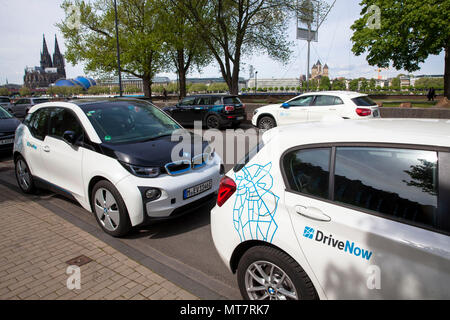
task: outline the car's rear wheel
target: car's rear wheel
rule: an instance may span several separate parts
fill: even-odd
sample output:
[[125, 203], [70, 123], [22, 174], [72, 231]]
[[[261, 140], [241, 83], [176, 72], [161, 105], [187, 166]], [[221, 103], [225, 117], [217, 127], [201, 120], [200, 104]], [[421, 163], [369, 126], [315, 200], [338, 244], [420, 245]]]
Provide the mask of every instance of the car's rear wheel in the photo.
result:
[[269, 130], [277, 126], [276, 125], [275, 119], [269, 116], [263, 116], [258, 122], [258, 128], [262, 130]]
[[250, 249], [244, 254], [239, 263], [237, 271], [238, 284], [243, 298], [249, 300], [309, 300], [318, 299], [317, 294], [309, 278], [304, 271], [295, 260], [283, 252], [274, 248], [265, 246], [258, 246]]
[[18, 184], [21, 190], [25, 193], [30, 194], [35, 192], [36, 188], [34, 182], [33, 177], [29, 168], [28, 165], [25, 160], [22, 156], [18, 156], [16, 159], [15, 164], [15, 173]]
[[125, 235], [131, 230], [131, 224], [126, 206], [120, 194], [113, 184], [105, 180], [98, 182], [94, 187], [91, 194], [91, 201], [93, 210], [97, 221], [101, 228], [107, 233], [115, 237], [120, 237]]
[[209, 129], [220, 129], [220, 119], [218, 116], [214, 115], [211, 115], [207, 117], [206, 122], [206, 127]]

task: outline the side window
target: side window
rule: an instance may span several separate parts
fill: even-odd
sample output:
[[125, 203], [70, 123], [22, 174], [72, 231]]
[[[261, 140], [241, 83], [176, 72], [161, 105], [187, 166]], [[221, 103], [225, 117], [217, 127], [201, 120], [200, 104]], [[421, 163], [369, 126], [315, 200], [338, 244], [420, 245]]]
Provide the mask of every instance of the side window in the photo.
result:
[[194, 97], [186, 97], [188, 98], [183, 99], [181, 105], [186, 106], [191, 106], [195, 104], [195, 102], [196, 98]]
[[331, 148], [318, 148], [316, 149], [309, 149], [293, 151], [285, 155], [283, 159], [283, 165], [284, 173], [287, 178], [289, 188], [294, 191], [326, 199], [329, 199], [329, 186], [330, 164]]
[[344, 103], [342, 99], [338, 97], [334, 97], [335, 101], [334, 100], [334, 105], [343, 105]]
[[438, 199], [437, 152], [431, 151], [385, 148], [353, 147], [337, 147], [336, 152], [334, 198], [335, 201], [376, 212], [391, 218], [411, 222], [415, 224], [436, 228], [438, 220], [437, 213]]
[[25, 99], [20, 99], [14, 104], [18, 105], [25, 104]]
[[206, 97], [202, 97], [197, 99], [195, 104], [198, 105], [209, 105], [210, 103], [210, 98]]
[[38, 110], [34, 113], [28, 125], [30, 131], [33, 136], [34, 137], [40, 140], [44, 140], [48, 132], [48, 114], [49, 110], [46, 108]]
[[63, 108], [54, 108], [50, 113], [50, 118], [49, 135], [55, 137], [62, 138], [65, 131], [70, 131], [74, 132], [76, 137], [81, 138], [84, 131], [77, 117], [71, 110]]
[[335, 96], [322, 95], [318, 95], [315, 100], [314, 103], [315, 106], [330, 106], [335, 105]]
[[211, 105], [222, 105], [222, 102], [220, 97], [212, 97], [211, 100]]
[[305, 97], [300, 97], [296, 99], [289, 102], [289, 105], [294, 107], [299, 106], [310, 106], [313, 100], [314, 100], [314, 96], [307, 96]]

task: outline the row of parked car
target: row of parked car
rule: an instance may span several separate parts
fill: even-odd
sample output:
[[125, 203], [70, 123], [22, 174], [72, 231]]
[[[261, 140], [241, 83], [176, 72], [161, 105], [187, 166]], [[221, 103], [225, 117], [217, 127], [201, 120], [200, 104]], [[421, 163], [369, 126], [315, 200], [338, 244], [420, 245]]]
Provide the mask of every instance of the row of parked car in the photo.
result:
[[[214, 243], [223, 261], [237, 277], [242, 296], [247, 299], [273, 299], [438, 298], [450, 298], [450, 169], [450, 120], [406, 120], [378, 119], [379, 111], [367, 97], [353, 93], [309, 93], [279, 105], [264, 107], [255, 113], [253, 123], [259, 126], [263, 118], [272, 116], [277, 127], [267, 131], [258, 145], [229, 172], [225, 173], [221, 158], [205, 140], [199, 151], [194, 147], [195, 136], [180, 125], [192, 123], [180, 116], [185, 110], [185, 100], [163, 112], [148, 102], [132, 99], [103, 99], [45, 103], [33, 106], [16, 131], [13, 153], [17, 182], [23, 192], [32, 193], [39, 187], [46, 187], [75, 199], [84, 208], [94, 214], [101, 228], [111, 236], [125, 236], [133, 228], [164, 219], [172, 219], [205, 206], [211, 207], [211, 229]], [[189, 110], [207, 124], [209, 112], [215, 112], [221, 125], [232, 125], [238, 115], [236, 109], [245, 107], [232, 96], [220, 96], [205, 102], [196, 96], [193, 106]], [[336, 103], [333, 108], [342, 108], [338, 117], [323, 116], [319, 120], [330, 118], [334, 121], [313, 121], [314, 107], [320, 108], [322, 99]], [[170, 138], [175, 131], [191, 137], [176, 160], [172, 151], [179, 145]], [[284, 115], [304, 107], [308, 110], [306, 118], [286, 125], [284, 119], [292, 119], [295, 115]]]

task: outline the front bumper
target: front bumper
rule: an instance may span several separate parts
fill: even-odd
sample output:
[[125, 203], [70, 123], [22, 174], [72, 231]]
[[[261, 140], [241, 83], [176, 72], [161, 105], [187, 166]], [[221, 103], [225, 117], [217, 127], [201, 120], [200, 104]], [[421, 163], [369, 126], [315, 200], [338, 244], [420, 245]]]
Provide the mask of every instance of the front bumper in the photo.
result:
[[[202, 206], [202, 204], [208, 204], [214, 198], [215, 201], [220, 181], [220, 172], [221, 162], [220, 158], [216, 155], [210, 164], [197, 170], [192, 170], [185, 174], [175, 176], [171, 176], [164, 174], [156, 178], [140, 178], [132, 175], [128, 176], [117, 183], [116, 187], [121, 194], [127, 207], [131, 223], [134, 226], [145, 224], [154, 220], [170, 219], [195, 210]], [[192, 187], [210, 180], [212, 180], [211, 189], [187, 199], [183, 199], [183, 193], [185, 189]], [[142, 191], [147, 188], [158, 188], [161, 192], [161, 196], [156, 200], [148, 202], [144, 199]]]

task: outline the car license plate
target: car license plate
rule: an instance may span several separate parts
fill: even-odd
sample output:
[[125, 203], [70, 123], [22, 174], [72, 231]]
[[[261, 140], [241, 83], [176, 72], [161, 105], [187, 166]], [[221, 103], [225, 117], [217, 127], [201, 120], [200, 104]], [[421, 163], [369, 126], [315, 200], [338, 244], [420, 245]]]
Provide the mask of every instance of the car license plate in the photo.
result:
[[14, 142], [14, 139], [6, 139], [4, 140], [0, 140], [0, 145], [11, 144], [15, 143]]
[[198, 185], [185, 189], [183, 193], [183, 199], [187, 199], [193, 197], [206, 191], [211, 189], [212, 187], [212, 180], [209, 180]]
[[243, 120], [244, 118], [242, 115], [241, 117], [237, 117], [237, 120]]

